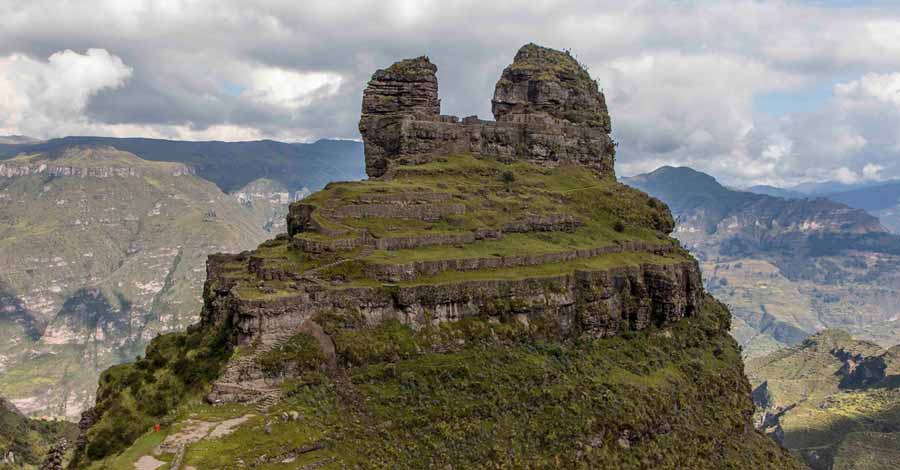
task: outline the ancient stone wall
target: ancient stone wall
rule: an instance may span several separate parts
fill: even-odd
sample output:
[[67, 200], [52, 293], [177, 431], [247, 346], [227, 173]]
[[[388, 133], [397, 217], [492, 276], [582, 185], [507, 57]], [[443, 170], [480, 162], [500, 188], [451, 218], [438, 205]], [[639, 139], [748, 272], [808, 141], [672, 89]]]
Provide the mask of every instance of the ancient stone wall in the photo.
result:
[[367, 175], [378, 178], [387, 174], [391, 165], [427, 162], [432, 156], [459, 153], [479, 154], [510, 160], [519, 159], [545, 165], [577, 164], [592, 168], [602, 175], [613, 175], [615, 144], [609, 136], [611, 127], [605, 99], [595, 83], [577, 61], [566, 53], [530, 44], [519, 50], [513, 63], [504, 72], [497, 84], [492, 105], [496, 121], [485, 121], [473, 116], [461, 120], [457, 117], [441, 115], [435, 65], [426, 57], [403, 60], [375, 73], [364, 92], [360, 129], [365, 146]]
[[575, 328], [585, 329], [595, 336], [608, 336], [624, 329], [642, 329], [653, 323], [660, 324], [676, 321], [699, 310], [702, 299], [702, 285], [699, 270], [695, 262], [625, 266], [604, 270], [580, 270], [573, 273], [517, 280], [476, 280], [445, 284], [423, 284], [406, 286], [329, 288], [311, 283], [297, 282], [294, 294], [256, 300], [244, 299], [234, 295], [227, 283], [221, 282], [222, 258], [209, 258], [208, 278], [203, 321], [208, 324], [230, 324], [235, 344], [245, 344], [273, 332], [295, 331], [317, 312], [352, 312], [361, 314], [372, 325], [387, 319], [397, 319], [416, 328], [435, 322], [485, 314], [485, 306], [514, 299], [520, 307], [515, 313], [530, 318], [541, 316], [554, 322], [563, 334]]

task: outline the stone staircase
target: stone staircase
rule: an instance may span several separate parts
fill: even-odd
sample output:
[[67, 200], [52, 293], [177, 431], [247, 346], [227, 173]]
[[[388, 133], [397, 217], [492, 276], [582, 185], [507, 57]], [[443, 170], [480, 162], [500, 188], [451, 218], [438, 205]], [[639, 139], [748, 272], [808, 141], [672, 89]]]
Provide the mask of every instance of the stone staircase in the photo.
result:
[[273, 350], [287, 342], [297, 332], [289, 331], [275, 333], [263, 336], [260, 342], [256, 345], [251, 353], [232, 359], [227, 366], [222, 376], [213, 384], [211, 393], [207, 396], [208, 401], [214, 404], [219, 403], [232, 402], [253, 404], [260, 413], [266, 413], [270, 407], [277, 403], [281, 397], [281, 392], [277, 382], [267, 378], [256, 362], [259, 355]]

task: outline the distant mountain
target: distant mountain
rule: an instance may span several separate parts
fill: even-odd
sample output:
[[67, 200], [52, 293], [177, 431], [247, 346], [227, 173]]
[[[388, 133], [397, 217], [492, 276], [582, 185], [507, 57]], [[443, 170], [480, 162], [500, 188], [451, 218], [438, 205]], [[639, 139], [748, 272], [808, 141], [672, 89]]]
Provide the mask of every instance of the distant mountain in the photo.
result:
[[891, 181], [876, 185], [827, 195], [829, 199], [843, 203], [849, 206], [865, 210], [880, 218], [883, 224], [895, 233], [900, 233], [900, 181]]
[[830, 194], [865, 188], [879, 184], [875, 181], [867, 181], [856, 183], [845, 183], [837, 181], [823, 181], [821, 182], [808, 182], [785, 188], [777, 188], [794, 193], [798, 193], [807, 197], [826, 196]]
[[253, 247], [284, 228], [284, 216], [292, 194], [278, 185], [259, 180], [231, 195], [195, 174], [194, 168], [179, 162], [148, 161], [109, 146], [54, 147], [51, 152], [17, 157], [0, 162], [0, 332], [0, 394], [10, 399], [28, 415], [76, 418], [86, 404], [92, 403], [100, 370], [142, 354], [146, 343], [160, 332], [179, 330], [194, 322], [200, 309], [207, 254], [215, 252], [236, 252]]
[[793, 199], [805, 198], [809, 196], [801, 192], [767, 185], [758, 185], [746, 188], [746, 191], [749, 192], [777, 197]]
[[831, 182], [806, 184], [790, 189], [786, 189], [769, 186], [754, 186], [746, 189], [746, 191], [760, 194], [764, 194], [778, 197], [799, 199], [811, 197], [822, 197], [855, 208], [864, 210], [879, 218], [884, 226], [894, 233], [900, 233], [900, 181], [877, 182], [852, 185]]
[[758, 410], [757, 426], [769, 433], [786, 447], [799, 454], [815, 469], [900, 469], [900, 346], [885, 349], [874, 343], [854, 339], [845, 331], [827, 330], [809, 338], [797, 345], [747, 362], [746, 372], [754, 388], [753, 397]]
[[736, 316], [733, 333], [743, 345], [746, 356], [756, 356], [800, 341], [805, 337], [825, 328], [844, 328], [861, 337], [876, 340], [886, 345], [900, 343], [900, 270], [900, 237], [889, 233], [877, 218], [863, 211], [826, 199], [786, 199], [725, 188], [709, 175], [687, 168], [664, 167], [623, 181], [661, 199], [669, 205], [677, 221], [675, 236], [700, 259], [709, 289], [719, 298], [732, 306]]
[[264, 178], [277, 181], [290, 191], [297, 191], [304, 187], [314, 191], [335, 180], [356, 180], [365, 178], [362, 142], [338, 140], [321, 140], [314, 143], [285, 143], [268, 140], [244, 142], [198, 142], [137, 138], [83, 137], [65, 137], [44, 142], [25, 145], [0, 144], [0, 160], [24, 153], [50, 153], [75, 145], [99, 145], [112, 147], [136, 155], [145, 160], [183, 163], [195, 169], [198, 176], [213, 182], [224, 192], [236, 191], [257, 179]]
[[0, 136], [0, 144], [13, 145], [19, 145], [36, 144], [42, 142], [41, 140], [25, 136], [17, 135], [10, 136]]

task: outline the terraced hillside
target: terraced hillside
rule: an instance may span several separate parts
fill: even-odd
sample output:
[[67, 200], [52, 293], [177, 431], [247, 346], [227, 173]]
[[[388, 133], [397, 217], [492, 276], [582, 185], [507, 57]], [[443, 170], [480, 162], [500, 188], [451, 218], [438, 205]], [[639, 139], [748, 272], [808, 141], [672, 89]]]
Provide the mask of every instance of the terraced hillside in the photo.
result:
[[[376, 73], [365, 92], [361, 125], [371, 180], [333, 185], [290, 207], [287, 233], [242, 254], [210, 256], [201, 323], [185, 332], [155, 338], [142, 359], [104, 372], [95, 408], [84, 414], [73, 468], [132, 468], [136, 462], [199, 468], [800, 468], [797, 461], [750, 425], [753, 408], [737, 345], [729, 335], [730, 313], [703, 291], [697, 263], [668, 235], [674, 224], [664, 204], [615, 181], [608, 113], [597, 85], [569, 54], [527, 44], [501, 78], [494, 99], [495, 122], [440, 115], [435, 66], [425, 57], [402, 61]], [[161, 423], [162, 432], [147, 432], [154, 423]]]
[[207, 253], [248, 249], [271, 235], [263, 229], [272, 207], [243, 205], [208, 181], [196, 177], [191, 168], [178, 163], [145, 161], [133, 155], [107, 147], [68, 147], [56, 153], [25, 155], [0, 163], [0, 332], [0, 394], [13, 401], [25, 414], [77, 418], [86, 405], [92, 403], [99, 373], [111, 365], [133, 359], [158, 332], [179, 330], [196, 321], [200, 305]]
[[900, 346], [886, 350], [873, 343], [854, 339], [848, 333], [837, 330], [827, 330], [805, 340], [799, 345], [747, 362], [747, 373], [754, 387], [754, 398], [759, 408], [758, 425], [801, 456], [815, 469], [851, 469], [866, 470], [899, 468], [900, 462]]

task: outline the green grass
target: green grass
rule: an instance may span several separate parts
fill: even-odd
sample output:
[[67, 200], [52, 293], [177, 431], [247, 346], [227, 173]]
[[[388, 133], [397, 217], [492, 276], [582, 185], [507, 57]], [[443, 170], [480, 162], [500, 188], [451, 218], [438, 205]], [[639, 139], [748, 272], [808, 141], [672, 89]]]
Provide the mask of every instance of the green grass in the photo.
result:
[[[266, 469], [296, 468], [311, 464], [327, 469], [350, 468], [517, 468], [800, 468], [798, 463], [766, 437], [747, 428], [746, 416], [753, 411], [736, 344], [727, 334], [729, 316], [724, 307], [709, 299], [701, 313], [664, 329], [653, 328], [607, 339], [563, 339], [544, 336], [539, 330], [513, 322], [496, 324], [479, 317], [415, 330], [394, 320], [366, 327], [360, 318], [323, 315], [318, 320], [334, 340], [343, 372], [314, 382], [295, 381], [285, 385], [285, 399], [265, 418], [255, 418], [224, 438], [205, 440], [189, 446], [185, 463], [200, 468], [227, 468], [240, 459]], [[290, 463], [280, 463], [280, 456], [295, 455], [299, 449], [309, 450]], [[298, 421], [281, 419], [282, 413], [294, 411], [300, 416]], [[224, 413], [224, 418], [241, 416], [246, 411], [237, 408]]]
[[183, 406], [199, 403], [211, 381], [218, 377], [231, 353], [225, 332], [211, 329], [196, 329], [185, 333], [161, 335], [154, 339], [147, 348], [146, 356], [136, 362], [112, 367], [101, 375], [96, 407], [101, 419], [89, 429], [84, 453], [74, 455], [76, 465], [84, 466], [90, 463], [114, 457], [127, 449], [154, 424], [170, 425], [177, 417], [177, 411]]
[[[314, 213], [319, 223], [328, 223], [330, 228], [366, 229], [376, 236], [396, 236], [416, 234], [460, 232], [481, 228], [498, 229], [524, 215], [549, 215], [568, 214], [584, 220], [591, 230], [584, 235], [600, 236], [599, 239], [642, 239], [653, 236], [654, 224], [665, 223], [670, 217], [663, 205], [658, 205], [645, 195], [607, 178], [600, 178], [590, 170], [575, 166], [547, 168], [523, 162], [509, 163], [466, 155], [455, 155], [418, 165], [398, 167], [396, 176], [390, 180], [337, 183], [303, 201], [324, 208], [358, 202], [368, 194], [396, 194], [408, 192], [452, 193], [451, 203], [465, 204], [467, 212], [435, 223], [375, 218], [331, 220]], [[624, 221], [629, 233], [616, 235], [612, 229], [615, 221]], [[503, 174], [514, 174], [514, 182], [503, 181]]]
[[[614, 245], [615, 237], [610, 233], [599, 235], [593, 230], [579, 230], [574, 233], [558, 232], [524, 233], [513, 233], [505, 235], [502, 239], [480, 241], [462, 246], [440, 245], [393, 251], [379, 250], [364, 258], [364, 261], [379, 264], [400, 264], [418, 261], [431, 261], [451, 259], [461, 259], [517, 256], [562, 253]], [[656, 238], [652, 241], [662, 246], [669, 244]]]
[[171, 456], [155, 455], [152, 452], [154, 448], [161, 444], [167, 435], [165, 432], [154, 432], [152, 429], [147, 432], [135, 440], [133, 444], [123, 452], [110, 459], [90, 465], [88, 468], [92, 470], [134, 470], [135, 464], [140, 457], [146, 455], [150, 455], [159, 460], [164, 461], [171, 459]]
[[[292, 273], [299, 273], [344, 259], [348, 261], [316, 273], [328, 288], [379, 287], [381, 282], [366, 275], [366, 264], [404, 264], [421, 261], [543, 255], [610, 246], [620, 242], [636, 241], [662, 246], [673, 243], [666, 235], [673, 225], [668, 209], [657, 200], [583, 167], [567, 165], [552, 168], [521, 162], [509, 163], [466, 155], [453, 155], [418, 165], [400, 166], [392, 179], [334, 183], [302, 202], [319, 208], [312, 215], [318, 222], [334, 230], [346, 230], [349, 238], [364, 231], [376, 237], [397, 237], [454, 234], [468, 234], [475, 230], [496, 230], [536, 217], [568, 215], [580, 223], [574, 231], [507, 233], [500, 239], [477, 241], [461, 245], [434, 245], [408, 249], [367, 251], [361, 259], [362, 248], [323, 254], [300, 253], [291, 249], [287, 240], [270, 241], [260, 247], [252, 256], [263, 258], [264, 267]], [[444, 272], [430, 278], [421, 278], [404, 284], [430, 284], [490, 279], [521, 279], [532, 276], [555, 276], [581, 269], [597, 270], [642, 263], [667, 264], [686, 260], [683, 255], [658, 256], [647, 253], [624, 254], [518, 268], [462, 272]], [[330, 208], [413, 192], [450, 194], [450, 203], [464, 205], [467, 212], [431, 221], [377, 217], [334, 219], [326, 217]], [[290, 281], [263, 281], [265, 288], [259, 289], [259, 280], [238, 270], [227, 275], [238, 281], [237, 293], [242, 298], [252, 300], [278, 299], [297, 295]], [[314, 232], [302, 232], [294, 236], [315, 241], [327, 241], [336, 239]], [[340, 284], [331, 284], [331, 279], [342, 279]]]
[[662, 256], [644, 252], [623, 252], [558, 263], [550, 263], [541, 265], [471, 271], [445, 271], [434, 276], [398, 283], [398, 285], [404, 285], [437, 284], [481, 280], [519, 280], [528, 278], [557, 276], [573, 272], [577, 270], [589, 270], [600, 271], [622, 266], [636, 266], [642, 264], [653, 264], [664, 265], [690, 261], [689, 255], [683, 254], [673, 254]]

